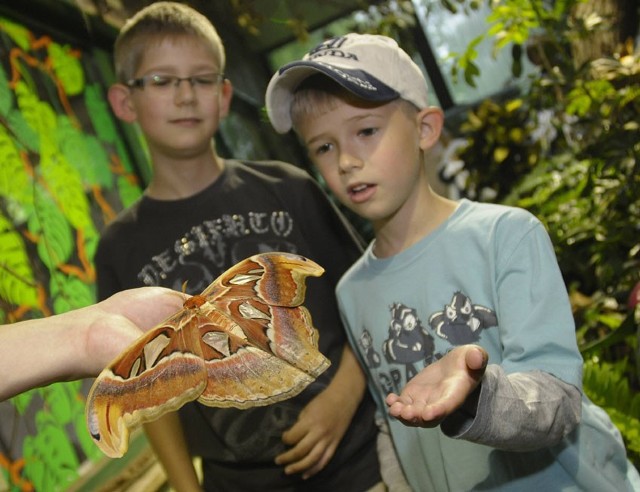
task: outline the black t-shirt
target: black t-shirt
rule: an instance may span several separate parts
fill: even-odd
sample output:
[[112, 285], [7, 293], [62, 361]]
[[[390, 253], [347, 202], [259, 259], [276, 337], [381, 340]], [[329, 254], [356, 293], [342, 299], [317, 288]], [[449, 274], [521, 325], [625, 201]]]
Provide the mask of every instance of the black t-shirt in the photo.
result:
[[356, 235], [314, 180], [305, 172], [289, 164], [277, 162], [244, 162], [228, 160], [221, 176], [206, 189], [186, 199], [163, 201], [143, 197], [107, 227], [99, 243], [95, 258], [99, 297], [103, 299], [120, 290], [146, 285], [159, 285], [181, 290], [185, 282], [189, 293], [199, 293], [229, 267], [253, 254], [270, 251], [284, 251], [307, 256], [326, 269], [320, 278], [308, 278], [305, 304], [319, 333], [319, 349], [333, 363], [321, 376], [298, 396], [272, 405], [244, 410], [207, 407], [195, 402], [186, 405], [179, 411], [191, 453], [203, 457], [204, 484], [207, 490], [307, 490], [356, 491], [368, 489], [380, 480], [375, 442], [374, 403], [367, 393], [333, 458], [324, 471], [303, 482], [299, 476], [287, 477], [273, 459], [286, 449], [281, 440], [282, 433], [294, 424], [299, 413], [309, 401], [326, 387], [338, 368], [346, 337], [335, 299], [334, 288], [339, 278], [361, 253], [361, 246]]

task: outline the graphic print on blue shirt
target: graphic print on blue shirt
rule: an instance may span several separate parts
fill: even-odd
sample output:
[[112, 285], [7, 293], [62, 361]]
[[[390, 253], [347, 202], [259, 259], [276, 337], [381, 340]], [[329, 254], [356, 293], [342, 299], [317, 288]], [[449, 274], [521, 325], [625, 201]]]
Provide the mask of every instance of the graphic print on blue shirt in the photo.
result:
[[470, 298], [460, 291], [454, 293], [450, 304], [445, 305], [443, 310], [432, 315], [429, 319], [429, 324], [435, 332], [437, 336], [449, 341], [452, 345], [460, 345], [474, 343], [479, 340], [481, 330], [497, 325], [497, 318], [494, 311], [485, 307], [473, 304]]
[[363, 330], [363, 331], [358, 341], [366, 360], [367, 365], [372, 368], [376, 368], [380, 366], [381, 362], [380, 356], [375, 350], [371, 333], [367, 330]]
[[386, 359], [389, 364], [405, 365], [405, 375], [408, 382], [418, 371], [415, 366], [415, 362], [422, 362], [425, 367], [432, 358], [435, 347], [433, 338], [427, 331], [419, 318], [415, 309], [400, 303], [394, 303], [390, 308], [391, 316], [388, 339], [384, 341], [382, 349]]
[[[393, 303], [389, 308], [390, 317], [388, 335], [382, 342], [381, 348], [385, 361], [391, 366], [395, 365], [404, 367], [404, 378], [401, 370], [391, 367], [386, 371], [381, 369], [381, 358], [375, 347], [374, 338], [369, 330], [363, 329], [358, 339], [358, 344], [365, 363], [377, 375], [378, 383], [385, 393], [401, 391], [405, 384], [424, 367], [439, 359], [454, 346], [478, 342], [482, 330], [497, 326], [497, 316], [493, 310], [473, 303], [469, 297], [460, 291], [455, 291], [450, 303], [445, 305], [443, 310], [433, 313], [429, 318], [429, 324], [425, 326], [418, 315], [417, 310], [399, 302]], [[436, 351], [436, 338], [445, 342], [445, 348], [441, 344]]]

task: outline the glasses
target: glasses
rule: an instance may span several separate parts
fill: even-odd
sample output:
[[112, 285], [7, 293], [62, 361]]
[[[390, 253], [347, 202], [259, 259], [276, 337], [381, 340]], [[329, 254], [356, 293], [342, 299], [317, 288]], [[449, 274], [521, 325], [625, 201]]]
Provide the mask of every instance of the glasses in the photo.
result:
[[172, 75], [152, 74], [127, 81], [126, 85], [131, 88], [136, 88], [143, 89], [147, 87], [154, 92], [163, 93], [168, 93], [172, 88], [177, 89], [183, 81], [188, 81], [192, 88], [204, 92], [212, 91], [224, 78], [224, 74], [218, 73], [207, 73], [186, 77], [180, 77]]

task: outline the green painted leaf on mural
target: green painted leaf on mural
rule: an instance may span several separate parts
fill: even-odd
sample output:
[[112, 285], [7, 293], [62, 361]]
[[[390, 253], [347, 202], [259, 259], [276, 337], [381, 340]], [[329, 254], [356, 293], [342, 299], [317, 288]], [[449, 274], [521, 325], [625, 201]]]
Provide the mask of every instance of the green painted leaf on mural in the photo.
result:
[[87, 112], [97, 135], [103, 142], [116, 143], [119, 139], [114, 120], [111, 110], [107, 102], [103, 96], [104, 89], [97, 84], [87, 84], [85, 91], [85, 103], [87, 107]]
[[50, 296], [53, 300], [53, 309], [55, 313], [61, 313], [87, 306], [96, 302], [95, 290], [93, 286], [88, 285], [81, 280], [75, 277], [70, 277], [60, 274], [52, 274], [50, 282]]
[[0, 214], [0, 298], [13, 305], [19, 306], [38, 307], [38, 295], [32, 269], [26, 249], [21, 237], [4, 215]]
[[36, 491], [50, 491], [65, 490], [78, 476], [79, 462], [73, 447], [66, 434], [64, 428], [60, 427], [53, 417], [45, 411], [40, 411], [36, 417], [37, 434], [33, 436], [26, 436], [23, 445], [23, 454], [25, 461], [24, 474], [33, 484]]
[[48, 47], [49, 58], [54, 71], [62, 86], [66, 94], [71, 96], [80, 94], [83, 91], [85, 82], [84, 72], [77, 55], [69, 46], [62, 46], [52, 41]]
[[16, 45], [17, 45], [23, 50], [27, 51], [29, 48], [31, 37], [30, 31], [22, 25], [15, 23], [8, 19], [0, 16], [0, 29], [6, 33]]
[[27, 122], [21, 112], [14, 107], [7, 116], [7, 121], [10, 133], [15, 140], [16, 146], [27, 150], [36, 153], [39, 151], [40, 140], [37, 133]]
[[36, 95], [31, 90], [28, 85], [21, 80], [16, 83], [15, 92], [17, 99], [17, 104], [25, 120], [40, 140], [42, 146], [44, 141], [52, 139], [55, 131], [56, 123], [56, 115], [54, 111], [47, 102], [40, 101]]
[[134, 168], [133, 167], [128, 151], [126, 147], [122, 141], [118, 141], [116, 144], [117, 153], [120, 160], [124, 168], [128, 172], [132, 172]]
[[0, 115], [6, 117], [11, 109], [13, 105], [13, 95], [10, 89], [6, 73], [2, 65], [0, 65]]
[[126, 176], [119, 176], [117, 182], [119, 193], [123, 205], [126, 209], [131, 205], [141, 196], [142, 192], [141, 188], [135, 183], [132, 183], [130, 178]]
[[28, 222], [29, 231], [38, 237], [37, 249], [39, 257], [49, 270], [55, 269], [59, 265], [68, 262], [75, 249], [75, 243], [72, 229], [61, 210], [42, 187], [36, 186], [35, 191], [36, 198], [35, 207], [36, 213], [31, 216]]
[[71, 422], [76, 409], [74, 408], [79, 404], [78, 399], [78, 395], [79, 385], [70, 383], [59, 383], [53, 384], [41, 389], [41, 393], [45, 402], [46, 407], [55, 421], [61, 427]]
[[84, 248], [86, 256], [92, 263], [94, 258], [100, 236], [100, 232], [94, 228], [90, 229], [91, 230], [86, 230], [84, 236]]
[[87, 151], [87, 162], [93, 176], [92, 185], [110, 189], [113, 187], [113, 175], [110, 166], [109, 156], [103, 145], [99, 139], [92, 135], [85, 135], [84, 139]]
[[10, 400], [19, 415], [24, 415], [32, 401], [34, 397], [37, 393], [37, 390], [31, 390], [17, 395]]
[[109, 166], [109, 158], [105, 149], [96, 137], [84, 133], [74, 125], [67, 116], [61, 115], [58, 120], [57, 135], [58, 144], [67, 162], [77, 170], [87, 187], [97, 186], [110, 188], [112, 184], [112, 175]]
[[4, 127], [0, 125], [0, 154], [1, 158], [0, 165], [0, 195], [6, 199], [17, 202], [21, 205], [30, 209], [33, 203], [32, 192], [32, 179], [28, 174], [13, 140]]
[[73, 227], [80, 230], [86, 230], [94, 227], [90, 214], [89, 202], [84, 191], [80, 174], [67, 162], [65, 158], [53, 144], [49, 145], [49, 141], [44, 141], [41, 151], [40, 168], [41, 177], [48, 183], [48, 188], [56, 203], [62, 210], [66, 218]]

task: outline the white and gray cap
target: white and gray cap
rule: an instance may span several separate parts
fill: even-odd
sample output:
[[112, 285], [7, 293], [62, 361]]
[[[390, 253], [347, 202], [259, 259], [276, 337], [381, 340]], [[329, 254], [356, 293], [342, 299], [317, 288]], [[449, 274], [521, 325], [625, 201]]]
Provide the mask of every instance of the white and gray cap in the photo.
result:
[[421, 109], [428, 106], [427, 83], [421, 70], [409, 56], [392, 38], [378, 35], [352, 33], [330, 39], [316, 46], [300, 60], [284, 65], [271, 79], [266, 92], [266, 109], [271, 122], [276, 131], [280, 133], [287, 133], [292, 127], [290, 111], [294, 93], [302, 81], [314, 74], [321, 73], [329, 77], [355, 95], [365, 100], [376, 102], [385, 102], [400, 98], [410, 102]]

